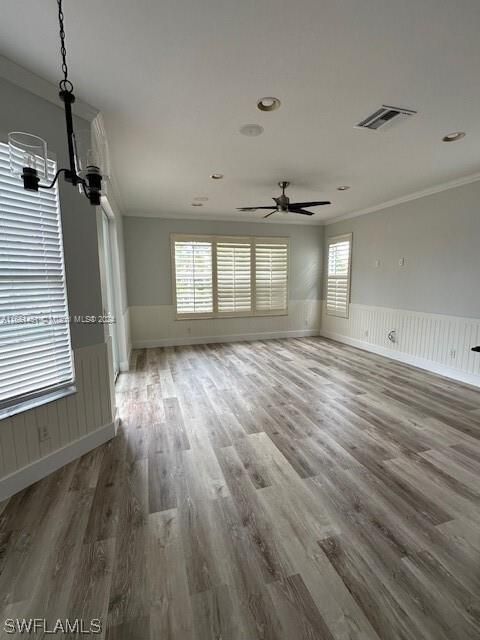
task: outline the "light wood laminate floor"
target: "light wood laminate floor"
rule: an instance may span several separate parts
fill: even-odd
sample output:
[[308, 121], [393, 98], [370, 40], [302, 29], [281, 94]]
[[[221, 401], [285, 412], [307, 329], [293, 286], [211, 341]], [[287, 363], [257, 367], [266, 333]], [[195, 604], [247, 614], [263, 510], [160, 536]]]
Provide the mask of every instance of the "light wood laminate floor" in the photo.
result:
[[143, 350], [135, 353], [132, 373], [121, 375], [117, 389], [122, 423], [117, 438], [20, 493], [1, 506], [0, 551], [0, 594], [3, 617], [102, 618], [108, 640], [275, 640], [480, 640], [480, 391], [362, 351], [317, 338]]

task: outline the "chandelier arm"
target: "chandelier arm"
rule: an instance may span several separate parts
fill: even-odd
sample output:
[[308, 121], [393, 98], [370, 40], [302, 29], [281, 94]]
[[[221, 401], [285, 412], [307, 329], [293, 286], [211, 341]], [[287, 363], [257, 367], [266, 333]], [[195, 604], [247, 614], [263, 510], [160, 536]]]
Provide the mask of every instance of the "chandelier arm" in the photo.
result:
[[45, 185], [39, 184], [39, 188], [46, 189], [52, 189], [55, 185], [57, 181], [60, 174], [63, 173], [67, 173], [68, 169], [60, 168], [56, 173], [52, 181], [49, 185]]

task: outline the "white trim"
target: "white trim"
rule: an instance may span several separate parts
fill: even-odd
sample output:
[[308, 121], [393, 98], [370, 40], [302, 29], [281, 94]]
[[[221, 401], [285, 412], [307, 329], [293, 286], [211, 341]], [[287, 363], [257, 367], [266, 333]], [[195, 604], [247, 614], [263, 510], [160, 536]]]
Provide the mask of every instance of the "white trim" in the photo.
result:
[[41, 458], [26, 466], [13, 472], [0, 480], [0, 501], [7, 499], [19, 491], [29, 486], [76, 459], [113, 438], [116, 434], [116, 423], [114, 422], [103, 426], [79, 439], [78, 439], [42, 458]]
[[341, 221], [357, 217], [418, 199], [436, 194], [445, 191], [480, 181], [480, 173], [477, 173], [436, 185], [432, 187], [403, 196], [357, 211], [330, 218], [323, 221], [323, 225], [326, 226]]
[[30, 397], [22, 400], [15, 404], [6, 405], [6, 406], [0, 409], [0, 421], [11, 417], [29, 410], [34, 409], [77, 393], [77, 388], [75, 382], [74, 381], [61, 386], [47, 392], [43, 391], [34, 394]]
[[292, 217], [281, 216], [281, 219], [274, 218], [262, 219], [240, 215], [235, 216], [217, 215], [200, 215], [183, 212], [177, 216], [172, 217], [172, 213], [163, 213], [144, 211], [133, 214], [129, 212], [128, 217], [134, 217], [169, 219], [177, 221], [184, 220], [192, 220], [230, 222], [236, 223], [251, 222], [261, 224], [273, 224], [311, 226], [327, 226], [345, 220], [357, 217], [388, 208], [407, 202], [480, 181], [480, 172], [449, 181], [390, 200], [356, 211], [320, 219], [314, 216], [306, 220], [298, 220]]
[[122, 360], [124, 361], [120, 361], [119, 366], [120, 373], [125, 373], [129, 371], [129, 360]]
[[319, 335], [319, 330], [293, 330], [289, 331], [264, 332], [232, 335], [218, 336], [185, 337], [145, 340], [134, 341], [133, 349], [164, 347], [202, 344], [225, 343], [235, 342], [263, 340], [285, 338], [293, 338], [315, 336]]
[[123, 373], [128, 372], [130, 369], [130, 363], [131, 359], [132, 347], [131, 343], [129, 342], [127, 346], [127, 355], [126, 359], [120, 361], [119, 366], [120, 372]]
[[475, 386], [480, 388], [480, 376], [475, 375], [442, 365], [433, 361], [393, 350], [334, 332], [324, 330], [320, 330], [320, 336], [367, 351], [371, 352], [384, 357], [417, 367], [448, 378]]
[[308, 216], [301, 216], [302, 220], [297, 220], [293, 213], [288, 219], [286, 214], [279, 217], [282, 219], [272, 218], [264, 219], [245, 214], [216, 215], [214, 214], [192, 214], [183, 211], [176, 214], [171, 212], [143, 211], [133, 213], [129, 211], [125, 213], [125, 217], [139, 218], [146, 218], [174, 220], [175, 222], [185, 220], [189, 221], [193, 220], [198, 221], [209, 221], [239, 223], [249, 223], [303, 226], [322, 226], [329, 223], [327, 220], [315, 219], [314, 216], [308, 218], [308, 220], [303, 220]]
[[[63, 108], [58, 95], [58, 86], [33, 73], [25, 68], [18, 65], [4, 56], [0, 56], [0, 77], [19, 87], [24, 89], [54, 104], [59, 108]], [[78, 116], [89, 121], [93, 120], [97, 114], [98, 110], [77, 98], [72, 107], [73, 113]]]

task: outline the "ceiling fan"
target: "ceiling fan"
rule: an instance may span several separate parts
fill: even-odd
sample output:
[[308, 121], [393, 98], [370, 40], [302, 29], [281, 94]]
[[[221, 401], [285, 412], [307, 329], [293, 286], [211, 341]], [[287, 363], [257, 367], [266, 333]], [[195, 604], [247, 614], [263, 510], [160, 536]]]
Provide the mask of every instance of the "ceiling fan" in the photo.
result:
[[284, 212], [295, 213], [309, 216], [314, 215], [314, 212], [305, 210], [304, 207], [311, 207], [331, 204], [331, 201], [316, 201], [304, 202], [290, 203], [290, 199], [285, 194], [285, 189], [291, 184], [287, 181], [278, 182], [279, 187], [282, 189], [282, 194], [278, 197], [273, 197], [273, 199], [276, 204], [273, 206], [266, 206], [246, 207], [238, 208], [238, 210], [246, 212], [251, 211], [255, 211], [261, 209], [266, 210], [270, 210], [272, 211], [263, 217], [267, 218], [276, 212]]

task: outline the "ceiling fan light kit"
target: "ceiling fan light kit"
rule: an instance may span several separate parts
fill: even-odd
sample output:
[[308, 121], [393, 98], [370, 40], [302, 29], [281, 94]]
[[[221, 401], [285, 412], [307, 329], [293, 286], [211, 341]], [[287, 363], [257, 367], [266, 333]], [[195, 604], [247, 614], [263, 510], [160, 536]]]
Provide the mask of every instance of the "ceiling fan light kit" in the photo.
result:
[[66, 58], [64, 19], [62, 0], [57, 0], [58, 10], [59, 33], [60, 37], [63, 79], [59, 83], [59, 96], [64, 105], [69, 163], [69, 167], [59, 169], [50, 184], [41, 184], [40, 180], [47, 176], [47, 143], [41, 138], [32, 134], [20, 132], [11, 132], [8, 136], [8, 141], [10, 161], [10, 170], [15, 175], [21, 174], [25, 190], [37, 192], [41, 189], [52, 189], [62, 172], [66, 181], [79, 188], [94, 206], [100, 205], [100, 199], [102, 191], [102, 176], [97, 155], [90, 147], [86, 152], [83, 164], [78, 153], [78, 146], [73, 125], [72, 106], [75, 101], [73, 90], [73, 85], [68, 78], [68, 70]]
[[308, 211], [303, 207], [313, 207], [317, 206], [330, 205], [331, 201], [315, 201], [291, 203], [289, 198], [285, 193], [286, 188], [291, 184], [287, 181], [282, 181], [277, 184], [282, 190], [282, 194], [277, 197], [273, 197], [275, 204], [274, 206], [266, 206], [246, 207], [238, 208], [239, 211], [246, 212], [253, 212], [259, 210], [269, 210], [270, 212], [265, 215], [264, 218], [268, 218], [275, 213], [293, 213], [310, 216], [314, 215], [315, 212]]

